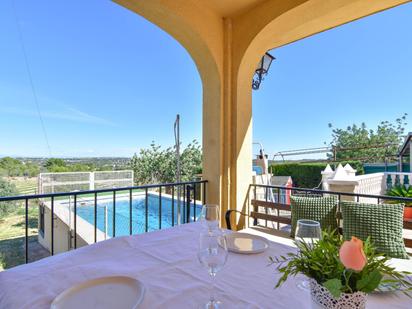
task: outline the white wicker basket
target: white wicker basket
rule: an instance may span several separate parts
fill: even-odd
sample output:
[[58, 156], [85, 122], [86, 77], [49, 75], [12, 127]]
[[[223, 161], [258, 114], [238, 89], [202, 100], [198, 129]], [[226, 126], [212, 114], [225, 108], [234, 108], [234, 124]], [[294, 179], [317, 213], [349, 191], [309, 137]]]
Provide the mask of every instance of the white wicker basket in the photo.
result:
[[338, 299], [334, 298], [326, 288], [319, 284], [313, 279], [309, 279], [310, 283], [310, 289], [311, 293], [312, 301], [321, 308], [334, 309], [364, 309], [366, 305], [367, 294], [363, 292], [347, 293], [343, 293]]

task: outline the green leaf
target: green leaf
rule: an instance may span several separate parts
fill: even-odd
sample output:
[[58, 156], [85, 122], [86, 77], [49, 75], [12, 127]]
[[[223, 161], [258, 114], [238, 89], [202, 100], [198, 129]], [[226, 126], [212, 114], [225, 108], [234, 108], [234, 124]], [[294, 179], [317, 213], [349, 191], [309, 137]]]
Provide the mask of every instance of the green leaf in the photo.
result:
[[362, 276], [362, 278], [357, 282], [356, 287], [359, 291], [362, 291], [366, 293], [369, 293], [375, 290], [379, 285], [381, 281], [383, 276], [382, 275], [376, 268], [375, 270]]
[[338, 298], [339, 298], [341, 294], [342, 284], [340, 280], [335, 278], [336, 279], [330, 279], [323, 283], [323, 286], [328, 289], [328, 290], [332, 295], [333, 297]]

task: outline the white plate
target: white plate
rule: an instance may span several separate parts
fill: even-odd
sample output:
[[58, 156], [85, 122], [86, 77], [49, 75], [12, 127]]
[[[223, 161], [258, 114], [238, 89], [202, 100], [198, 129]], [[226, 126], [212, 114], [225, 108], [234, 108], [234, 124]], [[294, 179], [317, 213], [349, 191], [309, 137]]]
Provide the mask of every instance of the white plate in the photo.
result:
[[[375, 291], [372, 292], [376, 294], [384, 293], [388, 293], [406, 291], [407, 289], [408, 288], [398, 282], [394, 282], [396, 283], [381, 283]], [[410, 282], [412, 282], [412, 277], [407, 275], [405, 279]]]
[[54, 299], [51, 305], [51, 309], [90, 309], [94, 308], [105, 309], [135, 309], [143, 300], [145, 288], [141, 282], [133, 278], [122, 276], [114, 276], [112, 277], [106, 277], [95, 279], [78, 284], [64, 291]]
[[381, 283], [375, 291], [372, 292], [376, 294], [383, 293], [388, 293], [392, 292], [401, 291], [401, 284], [396, 283], [394, 284]]
[[260, 253], [266, 250], [269, 246], [268, 241], [264, 238], [260, 236], [244, 233], [233, 232], [235, 233], [227, 234], [226, 237], [228, 250], [235, 253], [248, 254], [253, 254]]

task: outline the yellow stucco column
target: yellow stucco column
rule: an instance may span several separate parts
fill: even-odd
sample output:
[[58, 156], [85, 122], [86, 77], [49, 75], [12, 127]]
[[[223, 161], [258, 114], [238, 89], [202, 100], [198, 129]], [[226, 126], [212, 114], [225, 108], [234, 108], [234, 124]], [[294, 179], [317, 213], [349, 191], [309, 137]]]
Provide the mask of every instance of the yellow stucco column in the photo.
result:
[[[251, 83], [256, 64], [266, 51], [377, 12], [410, 1], [402, 0], [290, 0], [286, 1], [270, 0], [244, 0], [240, 1], [224, 0], [114, 0], [149, 20], [170, 34], [187, 49], [197, 66], [202, 81], [203, 91], [203, 131], [202, 135], [203, 157], [203, 175], [209, 182], [207, 188], [207, 202], [220, 204], [222, 211], [222, 225], [225, 211], [229, 209], [245, 210], [248, 187], [252, 180], [252, 106]], [[272, 132], [275, 139], [277, 132]]]

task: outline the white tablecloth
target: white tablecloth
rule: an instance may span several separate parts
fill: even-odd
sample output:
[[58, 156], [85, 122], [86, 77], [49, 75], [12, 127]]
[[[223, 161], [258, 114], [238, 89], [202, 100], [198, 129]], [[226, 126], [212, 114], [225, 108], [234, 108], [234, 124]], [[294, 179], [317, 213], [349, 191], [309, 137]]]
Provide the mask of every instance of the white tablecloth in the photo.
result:
[[[199, 231], [201, 227], [198, 222], [142, 235], [115, 238], [73, 251], [14, 268], [0, 273], [0, 308], [49, 308], [52, 301], [59, 293], [77, 283], [98, 277], [114, 275], [124, 275], [137, 278], [145, 284], [146, 292], [142, 308], [195, 308], [207, 301], [209, 294], [209, 278], [206, 270], [199, 263], [196, 257]], [[249, 255], [230, 254], [226, 266], [216, 277], [218, 296], [228, 308], [311, 308], [310, 293], [297, 289], [295, 280], [290, 280], [279, 289], [273, 289], [278, 277], [272, 267], [268, 267], [268, 256], [283, 254], [294, 249], [286, 245], [271, 242], [269, 250], [261, 254]], [[401, 294], [378, 295], [370, 296], [368, 300], [368, 308], [412, 308], [412, 300]]]

